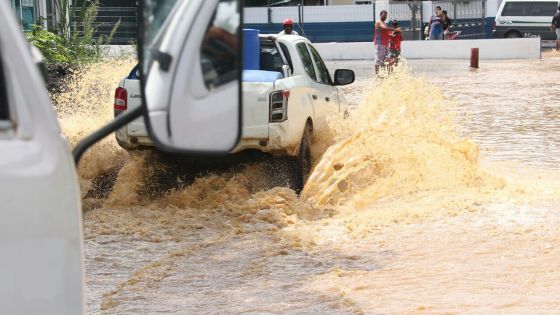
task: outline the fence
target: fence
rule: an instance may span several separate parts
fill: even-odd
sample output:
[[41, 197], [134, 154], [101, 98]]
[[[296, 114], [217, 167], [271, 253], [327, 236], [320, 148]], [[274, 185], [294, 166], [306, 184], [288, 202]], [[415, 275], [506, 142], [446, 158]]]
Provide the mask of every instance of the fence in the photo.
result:
[[[277, 33], [282, 30], [282, 21], [286, 18], [292, 18], [296, 24], [295, 29], [314, 42], [342, 42], [371, 41], [373, 37], [373, 24], [377, 16], [376, 12], [381, 8], [373, 0], [372, 4], [360, 5], [299, 6], [271, 7], [244, 7], [244, 27], [258, 29], [263, 33]], [[486, 0], [465, 1], [461, 0], [432, 1], [432, 7], [439, 5], [445, 10], [453, 21], [452, 29], [462, 31], [461, 38], [485, 38], [491, 35], [490, 22], [486, 18]], [[108, 35], [116, 23], [120, 20], [121, 22], [113, 39], [113, 44], [129, 44], [136, 41], [138, 20], [138, 8], [134, 6], [124, 7], [106, 7], [100, 6], [95, 25], [98, 30], [97, 36], [103, 34]], [[390, 1], [387, 10], [389, 14], [389, 19], [398, 19], [406, 40], [422, 39], [422, 31], [430, 17], [423, 12], [433, 12], [432, 8], [427, 8], [423, 1]]]
[[462, 31], [461, 37], [470, 39], [479, 38], [485, 38], [490, 37], [491, 33], [490, 27], [492, 22], [487, 20], [486, 15], [486, 6], [487, 4], [485, 0], [474, 1], [452, 0], [447, 0], [443, 1], [433, 1], [433, 6], [440, 6], [442, 10], [446, 10], [453, 23], [451, 27], [454, 30], [458, 30]]
[[[136, 42], [137, 38], [138, 20], [138, 7], [99, 7], [97, 16], [93, 24], [96, 27], [97, 31], [93, 36], [98, 37], [104, 35], [108, 36], [111, 32], [116, 24], [120, 22], [113, 37], [111, 44], [130, 44]], [[79, 10], [77, 10], [72, 13], [79, 15]]]
[[[373, 36], [373, 24], [382, 5], [373, 2], [371, 4], [359, 5], [302, 6], [274, 7], [247, 7], [244, 11], [244, 27], [258, 29], [263, 33], [278, 33], [282, 28], [281, 22], [286, 18], [291, 18], [296, 22], [295, 30], [301, 33], [314, 42], [336, 42], [371, 41]], [[461, 38], [486, 38], [491, 35], [486, 18], [486, 0], [465, 1], [461, 0], [448, 0], [444, 1], [433, 1], [429, 9], [424, 1], [390, 1], [389, 6], [384, 8], [389, 12], [389, 20], [395, 19], [399, 20], [399, 26], [404, 29], [405, 40], [423, 39], [423, 29], [427, 24], [430, 16], [423, 12], [433, 12], [433, 8], [438, 5], [449, 12], [449, 16], [454, 22], [452, 29], [462, 31]]]

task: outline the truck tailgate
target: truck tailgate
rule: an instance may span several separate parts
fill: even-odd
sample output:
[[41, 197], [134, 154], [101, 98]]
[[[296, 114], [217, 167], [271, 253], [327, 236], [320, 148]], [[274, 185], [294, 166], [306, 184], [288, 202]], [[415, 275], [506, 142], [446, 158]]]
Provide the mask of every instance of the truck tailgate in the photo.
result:
[[270, 82], [243, 82], [242, 85], [243, 97], [242, 95], [243, 106], [242, 111], [243, 118], [242, 139], [268, 139], [269, 109], [269, 96], [274, 87], [274, 83]]
[[[142, 99], [141, 98], [141, 93], [140, 80], [130, 79], [124, 79], [123, 87], [127, 90], [127, 110], [131, 110], [137, 107], [141, 106]], [[140, 117], [127, 125], [127, 133], [129, 136], [142, 137], [147, 137], [148, 133], [146, 127], [144, 123], [144, 118]]]

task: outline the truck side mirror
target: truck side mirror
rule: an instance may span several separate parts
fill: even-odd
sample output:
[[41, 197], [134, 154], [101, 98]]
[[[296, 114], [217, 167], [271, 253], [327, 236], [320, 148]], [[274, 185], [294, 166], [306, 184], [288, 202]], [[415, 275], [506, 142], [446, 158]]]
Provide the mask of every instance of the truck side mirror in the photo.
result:
[[182, 153], [203, 154], [226, 154], [237, 145], [241, 132], [241, 30], [241, 9], [239, 0], [213, 0], [199, 1], [177, 0], [141, 0], [141, 27], [139, 37], [139, 56], [144, 113], [145, 120], [150, 136], [157, 147], [165, 151]]
[[355, 75], [353, 71], [352, 70], [344, 69], [338, 69], [335, 71], [334, 78], [334, 85], [338, 86], [347, 85], [353, 83], [355, 80]]

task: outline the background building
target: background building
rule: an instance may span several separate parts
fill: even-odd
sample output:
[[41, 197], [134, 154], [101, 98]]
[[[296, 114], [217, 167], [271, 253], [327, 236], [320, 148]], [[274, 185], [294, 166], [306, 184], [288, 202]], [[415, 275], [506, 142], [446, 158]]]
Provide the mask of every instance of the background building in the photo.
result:
[[[390, 18], [397, 18], [405, 31], [406, 40], [418, 39], [422, 38], [422, 30], [437, 4], [449, 11], [456, 29], [463, 31], [462, 38], [487, 38], [492, 36], [493, 19], [502, 0], [474, 0], [468, 1], [458, 0], [421, 1], [353, 0], [245, 0], [244, 27], [258, 29], [265, 33], [278, 33], [282, 28], [281, 22], [286, 18], [292, 18], [296, 23], [296, 30], [308, 37], [314, 42], [353, 41], [371, 41], [373, 36], [373, 23], [381, 10], [389, 11]], [[108, 35], [116, 24], [120, 21], [112, 44], [130, 44], [135, 42], [137, 37], [138, 13], [137, 0], [99, 0], [99, 9], [95, 24], [98, 31], [97, 35], [104, 34]], [[41, 23], [51, 29], [57, 24], [57, 4], [66, 0], [9, 0], [15, 14], [24, 29], [29, 30], [33, 24]], [[74, 0], [78, 6], [85, 0]]]
[[52, 7], [54, 0], [8, 0], [18, 20], [24, 29], [28, 30], [31, 29], [31, 25], [38, 23], [40, 17], [46, 18], [49, 16], [53, 16], [52, 10], [48, 10]]

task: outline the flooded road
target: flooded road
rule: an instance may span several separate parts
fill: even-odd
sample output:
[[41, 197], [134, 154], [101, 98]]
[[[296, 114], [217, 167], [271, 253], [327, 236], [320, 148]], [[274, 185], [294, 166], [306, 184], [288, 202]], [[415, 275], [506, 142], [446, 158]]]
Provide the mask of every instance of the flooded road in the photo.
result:
[[[558, 122], [560, 118], [560, 85], [555, 83], [560, 77], [560, 54], [546, 52], [542, 60], [526, 61], [507, 60], [503, 61], [480, 61], [480, 69], [469, 69], [469, 61], [443, 60], [412, 60], [407, 63], [414, 73], [441, 89], [450, 100], [449, 107], [456, 107], [462, 120], [458, 124], [465, 136], [479, 144], [486, 159], [514, 161], [529, 167], [560, 168], [560, 139], [557, 132]], [[362, 78], [373, 71], [373, 67], [366, 61], [354, 61], [351, 66]], [[360, 93], [354, 93], [358, 87], [352, 87], [349, 100], [359, 104], [360, 99], [355, 97]], [[345, 67], [344, 63], [336, 62], [334, 67]], [[361, 86], [365, 81], [358, 82], [357, 86]]]
[[[559, 57], [548, 56], [542, 60], [482, 62], [479, 71], [468, 70], [466, 61], [410, 61], [411, 73], [403, 71], [386, 80], [373, 80], [369, 62], [330, 62], [329, 68], [354, 68], [358, 82], [342, 89], [351, 104], [357, 105], [350, 120], [331, 120], [332, 134], [316, 136], [315, 145], [321, 147], [314, 170], [301, 198], [288, 188], [267, 186], [266, 162], [249, 162], [232, 170], [211, 171], [190, 183], [180, 183], [164, 189], [160, 173], [174, 173], [148, 153], [127, 154], [110, 138], [90, 151], [79, 168], [85, 208], [86, 279], [89, 314], [157, 313], [202, 314], [240, 313], [249, 314], [297, 313], [302, 314], [445, 313], [556, 313], [560, 306], [560, 239], [558, 207], [560, 196], [560, 172], [557, 164], [560, 135], [555, 135], [560, 104], [556, 99]], [[127, 74], [134, 61], [122, 61], [89, 69], [76, 87], [89, 92], [61, 96], [62, 101], [72, 99], [74, 104], [90, 104], [92, 98], [104, 100], [104, 107], [79, 106], [69, 113], [58, 110], [64, 131], [72, 140], [111, 117], [112, 94], [120, 76]]]

